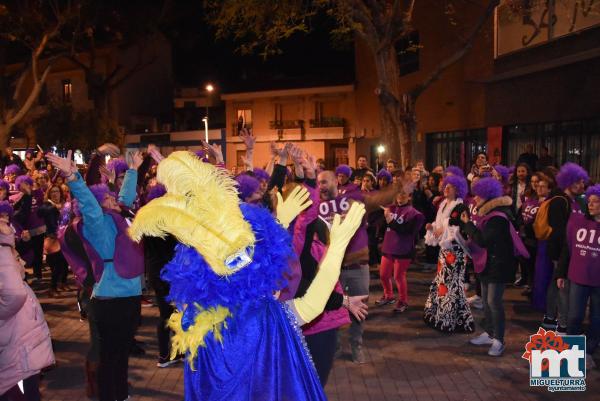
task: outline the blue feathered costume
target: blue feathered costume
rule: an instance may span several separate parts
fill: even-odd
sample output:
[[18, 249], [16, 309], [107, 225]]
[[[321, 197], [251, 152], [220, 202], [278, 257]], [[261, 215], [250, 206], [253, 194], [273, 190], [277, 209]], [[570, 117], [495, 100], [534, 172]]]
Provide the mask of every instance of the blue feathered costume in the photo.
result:
[[239, 205], [233, 181], [222, 171], [202, 162], [189, 152], [174, 152], [158, 166], [158, 179], [167, 189], [167, 195], [152, 201], [140, 210], [130, 229], [130, 235], [138, 241], [144, 236], [163, 236], [169, 233], [177, 237], [181, 244], [177, 246], [174, 259], [163, 269], [162, 278], [170, 284], [169, 298], [179, 310], [171, 316], [169, 325], [174, 331], [172, 353], [185, 353], [185, 400], [193, 401], [222, 400], [306, 400], [314, 401], [326, 399], [300, 330], [294, 306], [277, 300], [274, 295], [286, 286], [284, 275], [288, 270], [290, 258], [294, 257], [289, 234], [265, 209], [245, 204]]

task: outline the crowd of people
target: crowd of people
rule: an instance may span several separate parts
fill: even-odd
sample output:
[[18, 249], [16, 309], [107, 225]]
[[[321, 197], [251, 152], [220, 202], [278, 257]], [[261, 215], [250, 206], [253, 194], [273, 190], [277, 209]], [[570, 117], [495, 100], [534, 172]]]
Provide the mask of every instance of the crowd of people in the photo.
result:
[[[294, 255], [287, 284], [280, 293], [290, 299], [304, 297], [315, 280], [329, 244], [329, 235], [337, 214], [346, 215], [354, 203], [364, 204], [366, 214], [343, 254], [339, 279], [319, 316], [301, 327], [318, 379], [324, 388], [336, 357], [345, 352], [341, 328], [347, 326], [352, 361], [364, 364], [363, 340], [371, 275], [376, 272], [384, 293], [371, 307], [391, 307], [394, 314], [404, 314], [408, 308], [422, 310], [424, 322], [437, 331], [474, 333], [476, 329], [472, 308], [484, 310], [483, 331], [469, 341], [474, 345], [487, 346], [490, 357], [503, 355], [506, 320], [503, 299], [507, 285], [518, 286], [540, 314], [540, 327], [562, 334], [581, 334], [589, 303], [588, 364], [600, 340], [600, 184], [592, 184], [584, 168], [571, 162], [557, 167], [546, 152], [539, 158], [529, 146], [514, 166], [489, 165], [486, 153], [479, 153], [467, 173], [457, 166], [433, 166], [429, 172], [422, 161], [402, 168], [392, 158], [378, 171], [370, 170], [366, 156], [359, 156], [355, 168], [341, 164], [328, 171], [326, 163], [291, 143], [271, 145], [271, 161], [265, 166], [254, 166], [255, 136], [245, 129], [239, 133], [246, 149], [242, 166], [227, 172], [220, 146], [207, 143], [195, 155], [201, 162], [213, 164], [234, 178], [240, 203], [256, 206], [275, 214], [277, 205], [298, 187], [305, 188], [313, 204], [287, 225]], [[128, 355], [142, 351], [134, 336], [141, 322], [141, 307], [153, 304], [145, 294], [153, 293], [159, 310], [157, 367], [167, 368], [184, 357], [169, 345], [172, 334], [167, 323], [176, 310], [169, 296], [172, 282], [165, 277], [164, 268], [174, 256], [178, 243], [177, 235], [147, 236], [140, 244], [128, 237], [128, 228], [140, 208], [167, 193], [156, 171], [165, 158], [156, 146], [121, 156], [118, 146], [106, 143], [94, 152], [85, 166], [74, 165], [69, 151], [65, 158], [39, 149], [27, 152], [23, 161], [8, 147], [0, 161], [4, 176], [0, 183], [0, 332], [0, 348], [0, 400], [39, 400], [40, 372], [54, 363], [50, 332], [34, 290], [41, 290], [45, 265], [51, 270], [48, 297], [72, 290], [68, 278], [71, 271], [77, 287], [77, 302], [82, 320], [89, 322], [90, 345], [86, 360], [87, 395], [110, 401], [129, 399]], [[410, 303], [407, 276], [410, 265], [431, 273], [432, 283], [424, 306]]]

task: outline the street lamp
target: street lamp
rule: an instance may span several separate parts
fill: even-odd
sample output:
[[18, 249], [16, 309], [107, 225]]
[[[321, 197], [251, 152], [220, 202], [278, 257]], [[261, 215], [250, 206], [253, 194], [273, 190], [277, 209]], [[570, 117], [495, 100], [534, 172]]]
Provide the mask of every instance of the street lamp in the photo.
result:
[[378, 172], [380, 168], [380, 162], [381, 156], [385, 151], [385, 146], [381, 144], [379, 145], [378, 145], [376, 149], [377, 153], [376, 168]]

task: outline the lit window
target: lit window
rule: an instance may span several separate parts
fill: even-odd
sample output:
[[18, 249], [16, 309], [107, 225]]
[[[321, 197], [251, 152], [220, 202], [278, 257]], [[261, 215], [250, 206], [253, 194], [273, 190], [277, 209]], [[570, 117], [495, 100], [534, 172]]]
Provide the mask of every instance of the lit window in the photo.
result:
[[62, 83], [62, 87], [63, 101], [66, 102], [71, 102], [72, 98], [72, 84], [70, 80], [63, 80]]

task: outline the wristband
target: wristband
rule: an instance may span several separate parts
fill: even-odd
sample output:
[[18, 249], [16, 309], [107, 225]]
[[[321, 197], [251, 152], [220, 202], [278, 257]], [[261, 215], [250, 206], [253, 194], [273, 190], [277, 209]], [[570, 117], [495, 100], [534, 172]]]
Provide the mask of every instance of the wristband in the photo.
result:
[[349, 310], [350, 305], [349, 300], [349, 299], [348, 295], [345, 295], [344, 293], [343, 298], [343, 306], [347, 309]]

